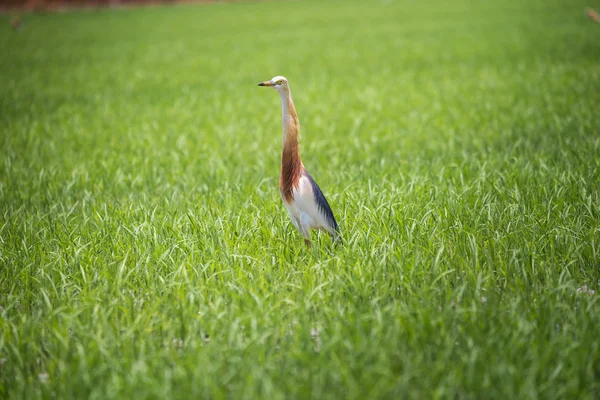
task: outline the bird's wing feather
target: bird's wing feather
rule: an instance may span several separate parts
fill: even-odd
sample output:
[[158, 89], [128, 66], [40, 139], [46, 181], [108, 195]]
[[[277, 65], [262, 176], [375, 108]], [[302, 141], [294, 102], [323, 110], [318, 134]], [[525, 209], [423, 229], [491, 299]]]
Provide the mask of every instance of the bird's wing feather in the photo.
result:
[[338, 230], [338, 226], [333, 213], [324, 195], [315, 181], [309, 173], [304, 168], [299, 183], [297, 193], [294, 194], [294, 199], [302, 211], [309, 215], [319, 227], [325, 228], [332, 233]]

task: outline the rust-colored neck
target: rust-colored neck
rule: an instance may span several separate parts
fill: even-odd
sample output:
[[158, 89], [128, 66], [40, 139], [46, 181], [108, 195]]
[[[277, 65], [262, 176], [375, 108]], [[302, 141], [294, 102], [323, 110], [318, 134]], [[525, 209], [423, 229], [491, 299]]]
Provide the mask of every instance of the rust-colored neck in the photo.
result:
[[281, 163], [280, 184], [280, 191], [286, 201], [290, 202], [293, 198], [292, 192], [293, 188], [297, 186], [302, 172], [303, 165], [299, 153], [299, 121], [289, 89], [280, 93], [282, 102], [283, 147]]

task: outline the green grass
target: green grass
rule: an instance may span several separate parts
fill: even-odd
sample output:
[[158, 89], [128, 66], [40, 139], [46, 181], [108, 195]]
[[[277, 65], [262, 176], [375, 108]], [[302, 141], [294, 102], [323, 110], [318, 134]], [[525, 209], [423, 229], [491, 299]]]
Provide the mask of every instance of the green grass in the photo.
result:
[[[9, 15], [0, 16], [0, 315], [0, 398], [182, 398], [233, 399], [348, 398], [599, 399], [600, 387], [600, 27], [585, 18], [583, 1], [435, 1], [429, 2], [381, 1], [239, 3], [26, 15], [22, 32], [9, 30]], [[332, 205], [346, 243], [337, 248], [322, 234], [309, 251], [289, 221], [277, 189], [281, 138], [279, 98], [274, 91], [255, 86], [279, 73], [289, 78], [302, 126], [302, 158]]]

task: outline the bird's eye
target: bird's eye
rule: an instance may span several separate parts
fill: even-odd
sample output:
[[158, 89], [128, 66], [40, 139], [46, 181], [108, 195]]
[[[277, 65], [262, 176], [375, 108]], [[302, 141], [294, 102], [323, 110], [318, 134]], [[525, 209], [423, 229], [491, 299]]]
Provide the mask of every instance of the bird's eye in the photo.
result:
[[278, 80], [277, 83], [278, 84], [280, 85], [284, 82], [282, 80]]

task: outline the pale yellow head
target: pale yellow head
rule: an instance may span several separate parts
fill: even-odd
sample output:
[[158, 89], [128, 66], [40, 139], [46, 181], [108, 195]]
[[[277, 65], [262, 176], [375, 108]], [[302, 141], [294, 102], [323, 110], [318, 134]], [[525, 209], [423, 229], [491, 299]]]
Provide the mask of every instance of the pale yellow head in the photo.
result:
[[271, 87], [278, 91], [279, 92], [289, 90], [288, 81], [285, 77], [281, 76], [276, 76], [269, 81], [265, 81], [258, 84], [258, 86], [262, 86]]

